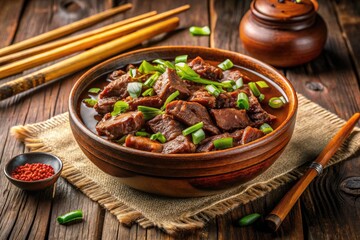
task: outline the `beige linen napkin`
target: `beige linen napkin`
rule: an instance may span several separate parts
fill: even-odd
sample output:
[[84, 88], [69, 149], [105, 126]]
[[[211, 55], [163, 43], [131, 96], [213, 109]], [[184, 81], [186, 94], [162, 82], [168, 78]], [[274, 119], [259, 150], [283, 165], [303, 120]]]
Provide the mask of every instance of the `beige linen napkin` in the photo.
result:
[[[299, 96], [299, 106], [296, 125], [292, 139], [282, 155], [268, 170], [253, 180], [247, 183], [213, 196], [197, 198], [179, 199], [162, 197], [141, 192], [130, 188], [120, 183], [118, 179], [104, 173], [91, 163], [81, 151], [73, 137], [70, 129], [67, 112], [44, 122], [22, 126], [12, 127], [12, 133], [29, 147], [31, 151], [48, 151], [58, 156], [64, 161], [64, 168], [62, 176], [93, 200], [99, 203], [117, 217], [121, 223], [128, 224], [137, 222], [143, 227], [156, 226], [171, 234], [181, 231], [194, 229], [203, 227], [206, 222], [218, 215], [223, 214], [240, 205], [261, 197], [285, 183], [294, 180], [299, 177], [304, 169], [304, 164], [314, 160], [331, 138], [344, 123], [340, 118], [301, 96]], [[357, 127], [349, 138], [337, 152], [331, 160], [329, 165], [339, 162], [359, 152], [360, 131]]]

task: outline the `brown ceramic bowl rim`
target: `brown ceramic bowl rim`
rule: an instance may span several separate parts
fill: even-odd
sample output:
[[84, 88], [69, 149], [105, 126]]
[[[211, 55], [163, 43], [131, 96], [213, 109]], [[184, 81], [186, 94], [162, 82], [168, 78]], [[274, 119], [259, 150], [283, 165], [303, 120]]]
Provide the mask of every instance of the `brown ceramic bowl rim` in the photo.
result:
[[[207, 159], [212, 158], [224, 157], [230, 155], [239, 154], [245, 151], [249, 151], [267, 144], [267, 142], [277, 138], [279, 136], [285, 131], [291, 123], [291, 119], [295, 116], [297, 110], [298, 102], [296, 92], [289, 80], [288, 80], [274, 68], [269, 65], [249, 56], [234, 52], [221, 49], [195, 46], [162, 46], [156, 47], [146, 48], [129, 52], [116, 56], [98, 64], [81, 75], [72, 88], [69, 98], [69, 114], [70, 114], [74, 124], [84, 133], [95, 141], [100, 143], [110, 148], [113, 148], [119, 151], [134, 155], [140, 155], [143, 157], [156, 157], [162, 159], [178, 159], [180, 158], [184, 160], [189, 159], [193, 160], [200, 156], [207, 156]], [[272, 132], [259, 139], [246, 144], [222, 150], [200, 153], [192, 153], [168, 154], [149, 152], [122, 146], [102, 138], [91, 131], [84, 125], [76, 109], [78, 103], [74, 98], [76, 92], [90, 74], [102, 68], [106, 65], [123, 57], [127, 57], [136, 54], [144, 54], [154, 52], [170, 51], [173, 49], [183, 49], [184, 51], [187, 49], [195, 49], [199, 51], [199, 55], [201, 56], [201, 51], [208, 51], [221, 52], [228, 55], [237, 55], [242, 58], [254, 63], [266, 69], [273, 74], [279, 79], [285, 83], [286, 87], [290, 90], [290, 94], [287, 96], [289, 100], [289, 113], [285, 120]], [[271, 79], [278, 87], [278, 83]], [[93, 81], [90, 81], [86, 84], [88, 85]], [[259, 73], [260, 75], [264, 76], [264, 74]], [[200, 160], [204, 158], [199, 158]]]
[[[4, 173], [6, 176], [8, 178], [12, 180], [20, 183], [31, 184], [37, 184], [39, 183], [51, 181], [53, 179], [58, 177], [61, 172], [63, 168], [63, 163], [60, 158], [52, 154], [45, 152], [27, 152], [29, 153], [25, 153], [19, 154], [11, 158], [6, 164], [4, 168]], [[11, 176], [11, 173], [8, 173], [7, 169], [9, 164], [17, 158], [17, 157], [25, 155], [35, 155], [37, 154], [41, 154], [50, 156], [57, 160], [60, 164], [60, 168], [59, 169], [57, 172], [54, 172], [54, 175], [48, 178], [42, 179], [41, 180], [27, 181], [20, 180]]]

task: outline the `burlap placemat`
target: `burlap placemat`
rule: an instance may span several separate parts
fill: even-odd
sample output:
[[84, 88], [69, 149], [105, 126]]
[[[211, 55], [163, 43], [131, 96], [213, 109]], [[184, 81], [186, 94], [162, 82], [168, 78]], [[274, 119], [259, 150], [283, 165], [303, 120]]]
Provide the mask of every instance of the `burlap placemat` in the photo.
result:
[[[29, 125], [12, 127], [12, 132], [16, 138], [24, 142], [31, 151], [43, 151], [50, 152], [60, 157], [64, 163], [62, 176], [93, 200], [99, 203], [117, 217], [124, 224], [138, 223], [145, 228], [153, 226], [160, 227], [168, 233], [172, 234], [182, 230], [189, 230], [203, 227], [206, 222], [218, 215], [223, 214], [240, 205], [260, 197], [273, 190], [285, 183], [294, 180], [300, 176], [305, 164], [315, 159], [320, 152], [345, 121], [303, 97], [299, 95], [299, 106], [295, 131], [289, 144], [281, 156], [266, 172], [249, 182], [220, 194], [208, 197], [181, 199], [167, 198], [144, 193], [130, 188], [120, 183], [117, 178], [105, 174], [89, 161], [81, 151], [73, 138], [68, 121], [68, 112], [43, 122]], [[331, 160], [330, 165], [359, 153], [360, 131], [357, 127], [349, 138], [337, 152]]]

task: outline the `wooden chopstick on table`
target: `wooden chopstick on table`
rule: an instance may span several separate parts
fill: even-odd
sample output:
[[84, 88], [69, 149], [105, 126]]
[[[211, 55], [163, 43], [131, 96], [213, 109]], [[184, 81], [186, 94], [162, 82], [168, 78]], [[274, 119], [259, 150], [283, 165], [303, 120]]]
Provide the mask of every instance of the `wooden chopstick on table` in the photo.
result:
[[0, 78], [2, 78], [21, 72], [25, 70], [42, 64], [51, 61], [71, 54], [79, 51], [87, 49], [111, 40], [142, 28], [148, 25], [184, 11], [190, 8], [189, 4], [184, 6], [167, 11], [151, 17], [134, 22], [130, 23], [126, 25], [93, 35], [51, 50], [11, 63], [0, 67]]
[[98, 46], [74, 56], [22, 77], [0, 85], [0, 100], [2, 100], [35, 87], [54, 80], [60, 77], [68, 75], [96, 63], [106, 59], [120, 52], [135, 46], [146, 40], [156, 36], [156, 35], [174, 30], [179, 24], [179, 18], [175, 17], [149, 26], [124, 36]]
[[99, 22], [116, 14], [131, 9], [133, 4], [125, 4], [108, 10], [107, 10], [91, 16], [56, 29], [52, 30], [42, 34], [25, 40], [11, 45], [0, 49], [0, 56], [2, 56], [35, 46], [42, 44], [77, 31], [78, 30], [82, 29]]
[[301, 195], [312, 181], [315, 177], [321, 174], [324, 167], [335, 153], [341, 145], [350, 134], [352, 130], [359, 120], [360, 116], [360, 113], [355, 113], [338, 132], [331, 140], [327, 145], [322, 151], [315, 161], [311, 164], [309, 168], [305, 173], [291, 189], [290, 189], [273, 210], [265, 219], [266, 222], [270, 229], [276, 231]]

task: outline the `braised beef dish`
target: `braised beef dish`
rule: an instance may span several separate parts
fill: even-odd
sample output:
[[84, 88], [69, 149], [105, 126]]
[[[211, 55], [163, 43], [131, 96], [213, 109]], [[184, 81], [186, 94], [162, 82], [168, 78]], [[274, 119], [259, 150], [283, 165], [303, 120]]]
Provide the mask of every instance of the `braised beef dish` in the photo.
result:
[[271, 81], [263, 78], [255, 73], [235, 65], [228, 59], [221, 63], [206, 61], [199, 57], [190, 60], [185, 55], [176, 57], [175, 61], [157, 59], [151, 62], [144, 61], [140, 64], [131, 64], [108, 75], [106, 79], [100, 79], [91, 84], [86, 92], [82, 93], [79, 105], [79, 111], [85, 125], [94, 132], [110, 141], [124, 146], [141, 150], [168, 154], [181, 153], [205, 152], [228, 148], [249, 143], [273, 131], [284, 119], [286, 115], [287, 101], [280, 89], [275, 86]]

